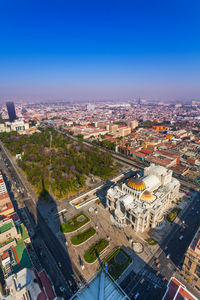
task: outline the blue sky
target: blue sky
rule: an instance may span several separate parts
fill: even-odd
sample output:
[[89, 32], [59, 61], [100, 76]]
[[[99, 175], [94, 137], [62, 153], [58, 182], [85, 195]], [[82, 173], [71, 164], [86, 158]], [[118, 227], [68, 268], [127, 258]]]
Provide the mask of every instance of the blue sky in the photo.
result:
[[0, 5], [0, 100], [13, 99], [37, 100], [42, 99], [83, 99], [87, 100], [106, 99], [127, 99], [140, 95], [144, 97], [151, 97], [167, 99], [173, 97], [187, 98], [200, 97], [200, 20], [199, 16], [200, 6], [200, 0], [185, 1], [173, 0], [164, 1], [156, 0], [89, 1], [63, 0], [18, 1], [14, 0], [6, 1], [1, 0]]

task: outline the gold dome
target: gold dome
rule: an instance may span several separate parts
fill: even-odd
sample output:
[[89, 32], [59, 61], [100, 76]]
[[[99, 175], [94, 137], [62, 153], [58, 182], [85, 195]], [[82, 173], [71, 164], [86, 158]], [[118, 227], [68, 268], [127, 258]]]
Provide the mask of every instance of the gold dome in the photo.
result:
[[138, 191], [142, 191], [146, 188], [145, 184], [142, 180], [138, 179], [137, 179], [133, 181], [132, 180], [128, 180], [127, 183], [128, 187], [132, 188], [133, 189]]
[[150, 202], [154, 200], [155, 200], [155, 196], [150, 192], [147, 190], [143, 192], [140, 198], [141, 200], [145, 201]]

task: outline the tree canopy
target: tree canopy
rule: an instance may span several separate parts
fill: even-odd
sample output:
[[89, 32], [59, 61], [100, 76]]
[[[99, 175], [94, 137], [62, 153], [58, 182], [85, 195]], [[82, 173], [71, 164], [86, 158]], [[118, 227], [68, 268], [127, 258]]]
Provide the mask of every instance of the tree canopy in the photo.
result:
[[[0, 133], [0, 138], [13, 155], [21, 154], [21, 160], [18, 160], [18, 164], [25, 173], [29, 181], [34, 187], [39, 196], [44, 190], [50, 192], [50, 185], [53, 193], [56, 198], [63, 198], [70, 195], [70, 193], [75, 192], [84, 187], [88, 175], [92, 174], [101, 178], [106, 179], [116, 172], [116, 167], [113, 162], [113, 160], [109, 153], [105, 153], [102, 155], [98, 148], [92, 148], [86, 147], [79, 141], [78, 143], [74, 142], [71, 138], [59, 133], [53, 128], [41, 129], [41, 133], [35, 133], [31, 135], [19, 135], [15, 132], [7, 133]], [[50, 140], [52, 140], [51, 146], [50, 144]]]

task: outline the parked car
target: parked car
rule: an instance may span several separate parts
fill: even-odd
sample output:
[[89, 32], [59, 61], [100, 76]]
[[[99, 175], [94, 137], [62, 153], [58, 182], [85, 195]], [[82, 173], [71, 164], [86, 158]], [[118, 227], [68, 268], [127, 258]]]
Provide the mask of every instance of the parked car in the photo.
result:
[[136, 299], [141, 295], [138, 293], [137, 292], [134, 298], [135, 299]]

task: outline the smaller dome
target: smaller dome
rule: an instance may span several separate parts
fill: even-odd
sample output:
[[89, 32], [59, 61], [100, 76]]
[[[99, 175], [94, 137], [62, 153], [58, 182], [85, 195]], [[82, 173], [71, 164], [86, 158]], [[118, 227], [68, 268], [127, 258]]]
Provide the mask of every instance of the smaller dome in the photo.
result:
[[155, 200], [156, 197], [147, 190], [143, 192], [140, 198], [142, 200], [147, 202], [151, 202]]

